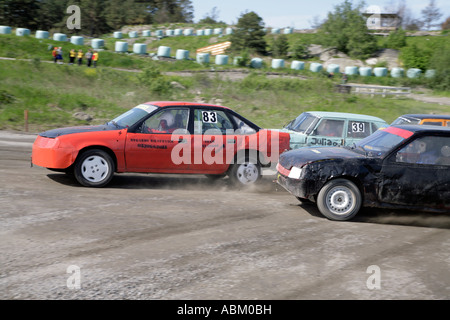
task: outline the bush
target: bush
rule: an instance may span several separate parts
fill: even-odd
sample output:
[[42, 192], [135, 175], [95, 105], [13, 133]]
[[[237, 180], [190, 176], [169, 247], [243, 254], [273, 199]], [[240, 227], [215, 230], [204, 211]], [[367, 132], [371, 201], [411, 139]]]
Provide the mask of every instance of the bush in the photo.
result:
[[405, 68], [417, 68], [423, 70], [427, 70], [430, 63], [430, 61], [433, 51], [429, 49], [425, 48], [420, 48], [415, 44], [406, 47], [401, 50], [400, 58], [403, 63]]
[[397, 30], [392, 32], [391, 32], [384, 43], [384, 47], [387, 48], [395, 49], [399, 50], [407, 45], [406, 40], [406, 32], [402, 29], [401, 28]]

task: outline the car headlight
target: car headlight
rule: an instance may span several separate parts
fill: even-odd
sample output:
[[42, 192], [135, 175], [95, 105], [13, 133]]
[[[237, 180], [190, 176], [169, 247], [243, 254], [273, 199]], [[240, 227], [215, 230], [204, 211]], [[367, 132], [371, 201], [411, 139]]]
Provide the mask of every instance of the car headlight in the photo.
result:
[[294, 179], [300, 179], [301, 174], [302, 170], [303, 169], [293, 166], [295, 167], [292, 167], [289, 173], [288, 177]]

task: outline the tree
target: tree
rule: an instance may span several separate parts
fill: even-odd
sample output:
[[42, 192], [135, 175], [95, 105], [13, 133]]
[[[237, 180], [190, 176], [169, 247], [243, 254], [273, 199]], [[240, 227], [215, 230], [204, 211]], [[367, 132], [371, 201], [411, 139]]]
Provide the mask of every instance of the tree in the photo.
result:
[[434, 77], [430, 79], [430, 87], [437, 90], [446, 91], [450, 91], [450, 42], [442, 42], [440, 46], [434, 51], [430, 59], [429, 69], [433, 69], [437, 72]]
[[398, 29], [390, 32], [389, 35], [386, 40], [384, 45], [386, 48], [397, 49], [397, 50], [402, 48], [406, 46], [407, 45], [406, 38], [406, 32], [401, 28]]
[[272, 53], [272, 57], [277, 58], [286, 58], [288, 51], [289, 47], [289, 43], [286, 35], [282, 34], [281, 35], [275, 36], [273, 39], [271, 49]]
[[441, 29], [444, 30], [450, 30], [450, 15], [441, 25]]
[[236, 25], [235, 31], [230, 37], [231, 45], [228, 51], [238, 52], [247, 48], [251, 53], [266, 54], [266, 42], [264, 38], [265, 34], [264, 27], [264, 23], [261, 17], [260, 17], [254, 12], [242, 13]]
[[361, 3], [354, 8], [349, 0], [345, 0], [342, 4], [336, 6], [334, 12], [328, 13], [327, 19], [322, 25], [319, 30], [322, 45], [330, 47], [334, 47], [338, 50], [347, 54], [352, 57], [363, 59], [368, 57], [377, 50], [377, 41], [375, 37], [369, 33], [366, 23], [366, 21], [361, 13], [364, 3]]
[[4, 25], [14, 27], [21, 27], [26, 28], [35, 29], [37, 24], [37, 19], [36, 14], [39, 8], [39, 1], [35, 0], [2, 0], [0, 3], [0, 25]]
[[439, 8], [436, 7], [435, 0], [430, 0], [430, 1], [427, 7], [421, 11], [423, 19], [424, 24], [426, 29], [429, 30], [434, 26], [438, 25], [437, 21], [441, 18], [442, 14], [439, 9]]
[[203, 19], [199, 20], [198, 24], [218, 24], [225, 23], [218, 20], [218, 19], [220, 11], [217, 10], [217, 7], [213, 7], [211, 11], [211, 12], [206, 14]]

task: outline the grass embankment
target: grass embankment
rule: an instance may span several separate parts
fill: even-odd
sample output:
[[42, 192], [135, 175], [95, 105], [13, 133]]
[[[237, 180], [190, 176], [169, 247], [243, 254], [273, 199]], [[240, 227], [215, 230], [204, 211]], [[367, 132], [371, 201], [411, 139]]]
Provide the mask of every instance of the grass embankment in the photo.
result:
[[[29, 110], [29, 131], [37, 132], [51, 128], [64, 126], [103, 123], [139, 103], [155, 100], [198, 100], [225, 105], [230, 107], [259, 125], [268, 128], [279, 128], [302, 112], [309, 110], [320, 110], [361, 113], [378, 116], [390, 122], [401, 114], [418, 112], [429, 113], [444, 113], [449, 107], [420, 102], [405, 98], [388, 98], [341, 94], [334, 92], [334, 82], [319, 76], [307, 80], [283, 78], [272, 79], [251, 72], [243, 81], [222, 81], [217, 77], [212, 79], [202, 72], [190, 77], [173, 77], [158, 75], [153, 79], [142, 79], [143, 73], [120, 71], [100, 65], [97, 69], [73, 65], [57, 65], [33, 59], [29, 61], [0, 61], [0, 129], [24, 130], [24, 111]], [[163, 91], [154, 90], [148, 83], [160, 82], [169, 83], [177, 80], [185, 89], [167, 88]], [[146, 65], [163, 69], [172, 63], [161, 61], [149, 61]], [[77, 112], [83, 112], [93, 117], [92, 121], [78, 120], [73, 115]]]

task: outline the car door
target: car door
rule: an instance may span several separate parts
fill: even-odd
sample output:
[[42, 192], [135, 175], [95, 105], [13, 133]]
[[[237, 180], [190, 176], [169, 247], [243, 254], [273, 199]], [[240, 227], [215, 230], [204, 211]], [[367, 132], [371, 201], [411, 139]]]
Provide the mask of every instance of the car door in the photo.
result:
[[338, 146], [344, 144], [344, 139], [343, 135], [344, 131], [345, 120], [341, 119], [322, 118], [316, 125], [316, 126], [312, 132], [307, 138], [305, 143], [309, 146]]
[[[164, 108], [151, 116], [143, 122], [141, 126], [135, 132], [127, 134], [125, 152], [127, 171], [142, 172], [183, 172], [188, 168], [190, 164], [179, 160], [180, 154], [172, 151], [179, 143], [189, 143], [189, 134], [187, 130], [189, 115], [189, 108], [179, 108]], [[185, 135], [179, 135], [182, 131]]]
[[[395, 205], [420, 207], [427, 208], [445, 208], [450, 209], [450, 137], [426, 136], [416, 139], [409, 143], [387, 158], [383, 163], [380, 177], [378, 197], [379, 201]], [[421, 145], [424, 141], [428, 143], [426, 149]]]
[[191, 163], [190, 170], [196, 173], [206, 173], [217, 174], [224, 173], [228, 168], [227, 150], [229, 151], [228, 156], [235, 154], [231, 151], [235, 150], [236, 138], [234, 131], [234, 125], [226, 111], [217, 108], [199, 107], [193, 110], [193, 126], [191, 140]]

